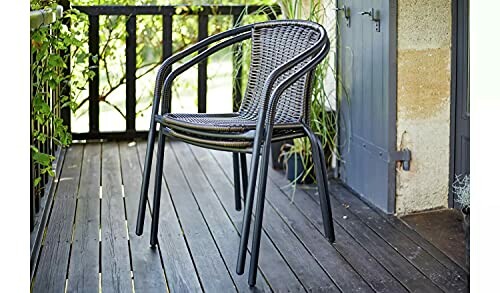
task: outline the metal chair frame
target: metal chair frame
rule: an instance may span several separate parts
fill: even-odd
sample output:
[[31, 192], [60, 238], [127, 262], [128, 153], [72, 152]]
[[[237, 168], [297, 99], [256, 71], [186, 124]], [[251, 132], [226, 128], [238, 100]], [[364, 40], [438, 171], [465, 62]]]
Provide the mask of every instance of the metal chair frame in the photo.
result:
[[[281, 127], [275, 124], [278, 103], [284, 91], [305, 75], [310, 76], [307, 80], [307, 91], [304, 103], [310, 103], [311, 76], [316, 66], [328, 55], [330, 44], [326, 32], [322, 26], [312, 22], [296, 20], [276, 20], [238, 27], [207, 38], [165, 60], [159, 69], [156, 80], [151, 118], [136, 228], [136, 235], [142, 235], [143, 231], [155, 138], [158, 134], [158, 142], [154, 198], [152, 206], [152, 220], [150, 240], [151, 247], [155, 247], [158, 242], [157, 236], [158, 230], [165, 141], [166, 136], [174, 137], [194, 145], [206, 148], [233, 152], [233, 166], [236, 210], [241, 210], [241, 193], [240, 186], [243, 185], [244, 199], [244, 212], [236, 272], [240, 275], [244, 273], [245, 261], [254, 201], [256, 185], [258, 186], [248, 284], [253, 287], [256, 281], [265, 199], [266, 184], [271, 142], [306, 136], [311, 140], [313, 161], [319, 191], [323, 222], [326, 238], [331, 242], [335, 241], [332, 213], [328, 191], [327, 169], [321, 142], [313, 133], [308, 122], [308, 113], [296, 127], [287, 132], [277, 131]], [[214, 53], [224, 48], [252, 37], [254, 29], [275, 26], [297, 26], [309, 28], [319, 34], [319, 38], [313, 45], [275, 69], [267, 77], [264, 88], [265, 96], [263, 107], [259, 111], [254, 129], [239, 132], [221, 133], [193, 129], [165, 123], [162, 117], [171, 111], [171, 85], [176, 77], [194, 65], [206, 59]], [[173, 64], [197, 51], [201, 51], [196, 56], [173, 71], [171, 69]], [[280, 82], [276, 83], [280, 76], [298, 66], [297, 70]], [[252, 153], [249, 176], [247, 172], [246, 153]], [[158, 123], [161, 131], [155, 130]], [[157, 115], [161, 104], [161, 115]], [[218, 42], [211, 47], [207, 46]]]

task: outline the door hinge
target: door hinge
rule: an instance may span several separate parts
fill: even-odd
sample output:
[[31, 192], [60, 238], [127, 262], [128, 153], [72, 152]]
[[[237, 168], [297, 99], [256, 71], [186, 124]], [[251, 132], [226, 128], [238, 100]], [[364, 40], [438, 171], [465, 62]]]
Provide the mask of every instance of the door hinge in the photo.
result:
[[392, 161], [398, 162], [402, 162], [402, 166], [404, 171], [410, 171], [411, 151], [407, 148], [402, 149], [402, 150], [394, 152], [392, 156]]

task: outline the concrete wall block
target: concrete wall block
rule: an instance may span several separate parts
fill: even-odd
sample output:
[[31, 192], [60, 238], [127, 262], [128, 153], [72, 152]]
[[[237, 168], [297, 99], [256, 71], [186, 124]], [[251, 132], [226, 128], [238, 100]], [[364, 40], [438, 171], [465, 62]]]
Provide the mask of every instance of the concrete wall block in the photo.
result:
[[411, 170], [408, 172], [398, 169], [396, 177], [396, 213], [403, 214], [447, 206], [449, 181], [450, 99], [451, 65], [451, 29], [452, 19], [451, 10], [452, 6], [450, 0], [398, 0], [398, 71], [397, 124], [398, 148], [408, 147], [412, 152]]

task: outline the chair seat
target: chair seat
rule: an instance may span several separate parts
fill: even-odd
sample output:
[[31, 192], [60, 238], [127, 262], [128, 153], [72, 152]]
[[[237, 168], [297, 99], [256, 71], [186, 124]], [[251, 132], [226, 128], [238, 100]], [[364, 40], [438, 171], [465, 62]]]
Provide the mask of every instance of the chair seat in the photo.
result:
[[[256, 129], [256, 117], [249, 118], [248, 115], [237, 113], [211, 114], [199, 113], [168, 113], [160, 117], [157, 121], [165, 126], [178, 126], [183, 128], [208, 131], [213, 132], [232, 133], [243, 132]], [[285, 122], [281, 121], [276, 121], [274, 127], [274, 128], [279, 129], [301, 128], [301, 124], [299, 122], [289, 121]]]
[[[162, 125], [164, 132], [168, 135], [192, 144], [207, 146], [218, 149], [224, 149], [228, 148], [235, 149], [247, 149], [252, 147], [256, 125], [256, 121], [248, 119], [237, 113], [211, 114], [201, 114], [169, 113], [162, 116], [158, 116], [156, 120]], [[300, 123], [290, 123], [286, 124], [280, 123], [273, 130], [273, 141], [277, 141], [292, 138], [304, 136], [303, 127]]]

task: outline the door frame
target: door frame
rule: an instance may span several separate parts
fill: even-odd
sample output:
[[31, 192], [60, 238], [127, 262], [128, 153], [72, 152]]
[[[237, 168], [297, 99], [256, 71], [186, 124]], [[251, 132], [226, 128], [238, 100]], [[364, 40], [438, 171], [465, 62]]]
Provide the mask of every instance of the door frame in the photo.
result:
[[[450, 156], [449, 183], [448, 208], [454, 208], [455, 204], [452, 185], [455, 180], [455, 169], [456, 147], [456, 142], [457, 118], [456, 120], [457, 110], [458, 96], [462, 94], [462, 90], [458, 82], [459, 74], [457, 70], [458, 64], [463, 62], [463, 56], [459, 56], [457, 51], [461, 40], [466, 36], [469, 40], [468, 29], [466, 34], [462, 27], [459, 27], [459, 8], [458, 1], [452, 1], [452, 31], [451, 54], [451, 85], [450, 125]], [[467, 10], [467, 21], [469, 18], [469, 10]], [[469, 41], [467, 43], [467, 47], [471, 47]], [[469, 0], [462, 0], [469, 2]], [[466, 87], [469, 88], [470, 84]]]
[[389, 170], [389, 179], [391, 180], [388, 185], [388, 206], [387, 213], [394, 214], [396, 210], [396, 195], [397, 191], [396, 162], [392, 154], [394, 154], [398, 151], [397, 144], [397, 119], [398, 109], [397, 105], [398, 95], [398, 60], [397, 56], [398, 46], [397, 20], [398, 16], [398, 1], [389, 1], [389, 38], [388, 42], [389, 48], [389, 70], [388, 74], [389, 86], [388, 92], [389, 96], [388, 103], [389, 103], [388, 120], [388, 136], [390, 151], [391, 152]]

